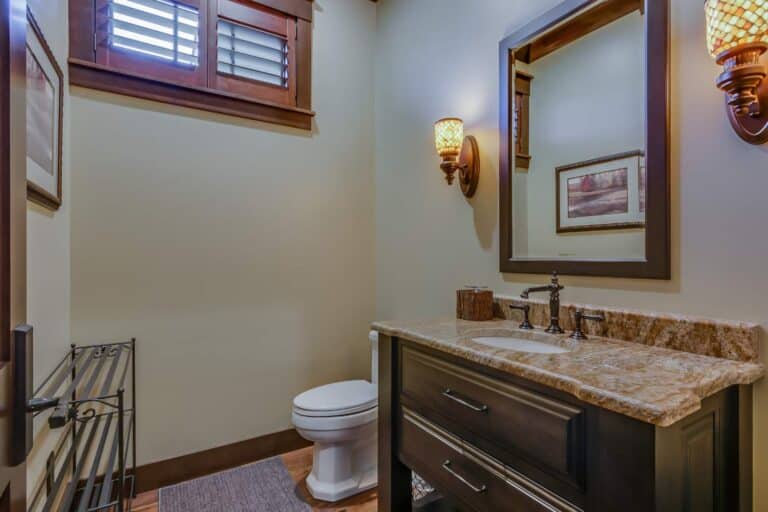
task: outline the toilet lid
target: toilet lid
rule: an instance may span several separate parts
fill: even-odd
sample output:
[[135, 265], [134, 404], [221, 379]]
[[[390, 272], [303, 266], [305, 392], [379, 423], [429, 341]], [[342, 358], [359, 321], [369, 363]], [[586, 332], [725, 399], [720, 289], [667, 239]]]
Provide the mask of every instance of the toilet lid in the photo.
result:
[[293, 402], [295, 413], [307, 416], [338, 416], [357, 413], [371, 409], [377, 405], [377, 386], [364, 380], [351, 380], [325, 385], [308, 390], [296, 396]]

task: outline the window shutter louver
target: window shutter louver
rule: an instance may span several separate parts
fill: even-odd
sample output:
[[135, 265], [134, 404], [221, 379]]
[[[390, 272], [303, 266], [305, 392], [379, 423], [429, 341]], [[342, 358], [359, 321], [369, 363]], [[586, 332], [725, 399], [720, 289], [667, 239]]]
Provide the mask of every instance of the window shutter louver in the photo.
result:
[[107, 0], [107, 43], [111, 48], [130, 52], [134, 52], [184, 66], [195, 67], [199, 65], [199, 10], [171, 0]]
[[239, 95], [260, 97], [265, 100], [282, 104], [295, 105], [297, 101], [296, 62], [297, 19], [248, 0], [217, 0], [215, 25], [211, 27], [215, 37], [211, 42], [208, 58], [209, 84], [215, 88]]
[[217, 38], [217, 72], [263, 82], [282, 87], [288, 87], [288, 47], [286, 39], [279, 36], [221, 19], [218, 23]]

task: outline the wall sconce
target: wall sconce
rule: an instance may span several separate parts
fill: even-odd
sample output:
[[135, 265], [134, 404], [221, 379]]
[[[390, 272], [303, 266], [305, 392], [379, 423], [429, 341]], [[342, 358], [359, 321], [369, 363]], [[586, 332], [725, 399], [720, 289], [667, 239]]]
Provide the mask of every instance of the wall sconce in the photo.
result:
[[716, 82], [717, 86], [726, 93], [727, 113], [732, 126], [739, 136], [746, 141], [753, 144], [762, 144], [768, 142], [768, 84], [765, 67], [759, 61], [761, 56], [768, 48], [768, 2], [761, 0], [706, 0], [705, 7], [707, 26], [707, 41], [709, 52], [724, 69]]
[[456, 118], [444, 118], [434, 123], [435, 135], [435, 142], [438, 153], [442, 159], [440, 166], [449, 185], [453, 183], [455, 172], [459, 171], [459, 183], [462, 191], [466, 197], [472, 197], [476, 190], [479, 179], [479, 153], [476, 139], [472, 136], [463, 136], [463, 120]]

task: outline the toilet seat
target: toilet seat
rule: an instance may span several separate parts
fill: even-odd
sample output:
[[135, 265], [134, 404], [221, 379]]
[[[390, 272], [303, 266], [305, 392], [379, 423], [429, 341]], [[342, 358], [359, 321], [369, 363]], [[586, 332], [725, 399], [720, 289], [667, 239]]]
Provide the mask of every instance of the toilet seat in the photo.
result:
[[376, 406], [368, 410], [352, 414], [337, 416], [309, 416], [301, 414], [295, 409], [293, 410], [292, 419], [293, 424], [297, 429], [309, 431], [324, 431], [328, 432], [333, 431], [338, 431], [340, 436], [342, 436], [341, 432], [370, 424], [375, 424], [378, 414], [378, 407]]
[[328, 384], [311, 389], [300, 394], [294, 398], [293, 407], [295, 413], [302, 416], [318, 418], [326, 418], [353, 415], [376, 408], [377, 404], [377, 386], [367, 381], [361, 380], [351, 380]]

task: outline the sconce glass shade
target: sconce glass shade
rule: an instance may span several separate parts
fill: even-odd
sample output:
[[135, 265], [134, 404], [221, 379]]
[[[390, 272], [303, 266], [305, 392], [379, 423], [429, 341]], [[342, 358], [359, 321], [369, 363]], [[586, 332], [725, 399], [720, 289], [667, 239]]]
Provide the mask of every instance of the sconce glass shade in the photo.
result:
[[440, 156], [453, 155], [458, 155], [461, 150], [464, 138], [463, 129], [463, 120], [456, 118], [445, 118], [436, 122], [434, 126], [435, 132], [435, 142], [437, 151]]
[[725, 51], [748, 43], [763, 43], [768, 44], [768, 0], [706, 0], [705, 5], [707, 32], [707, 43], [710, 54], [716, 58]]

